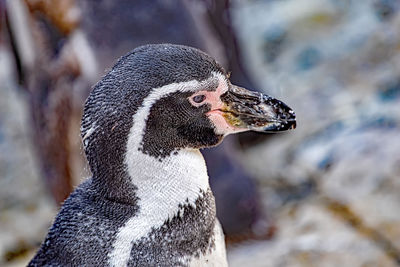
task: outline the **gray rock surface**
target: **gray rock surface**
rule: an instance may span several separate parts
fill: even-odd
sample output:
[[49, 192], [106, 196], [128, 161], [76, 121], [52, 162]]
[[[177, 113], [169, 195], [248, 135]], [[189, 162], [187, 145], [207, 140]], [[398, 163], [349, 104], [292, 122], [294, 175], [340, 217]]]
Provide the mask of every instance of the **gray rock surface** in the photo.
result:
[[246, 48], [249, 65], [266, 91], [281, 98], [294, 108], [298, 117], [298, 128], [293, 132], [283, 135], [275, 135], [268, 141], [244, 153], [243, 158], [251, 172], [257, 176], [264, 191], [266, 205], [276, 211], [275, 218], [278, 231], [274, 239], [270, 241], [236, 247], [230, 251], [229, 258], [232, 266], [367, 266], [397, 266], [400, 262], [400, 176], [400, 31], [399, 1], [346, 1], [288, 0], [284, 1], [236, 1], [235, 12], [236, 27], [241, 36], [242, 44]]

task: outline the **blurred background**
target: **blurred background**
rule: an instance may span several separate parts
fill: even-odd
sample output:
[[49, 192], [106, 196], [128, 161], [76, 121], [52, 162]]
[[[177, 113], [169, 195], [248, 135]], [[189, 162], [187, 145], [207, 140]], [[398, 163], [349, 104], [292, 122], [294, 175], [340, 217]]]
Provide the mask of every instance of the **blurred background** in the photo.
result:
[[83, 104], [92, 86], [121, 55], [142, 44], [167, 42], [195, 46], [209, 53], [231, 72], [233, 82], [249, 89], [261, 91], [281, 99], [296, 111], [298, 122], [298, 129], [282, 134], [261, 135], [247, 134], [229, 138], [217, 149], [204, 151], [208, 163], [212, 188], [216, 196], [218, 213], [227, 236], [229, 264], [235, 266], [400, 266], [400, 0], [209, 0], [121, 1], [61, 0], [0, 0], [0, 266], [25, 266], [43, 240], [60, 204], [77, 184], [90, 175], [81, 146], [79, 130]]

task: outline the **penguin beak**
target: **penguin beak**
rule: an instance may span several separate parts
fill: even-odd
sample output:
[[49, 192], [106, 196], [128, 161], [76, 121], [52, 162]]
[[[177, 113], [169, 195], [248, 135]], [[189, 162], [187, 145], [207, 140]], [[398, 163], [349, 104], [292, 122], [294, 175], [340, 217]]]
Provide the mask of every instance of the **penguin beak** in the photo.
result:
[[296, 128], [296, 117], [294, 111], [284, 103], [279, 100], [264, 94], [247, 90], [243, 88], [233, 85], [231, 85], [228, 91], [221, 95], [220, 97], [223, 103], [223, 106], [220, 110], [227, 123], [237, 129], [249, 130], [261, 132], [272, 132], [283, 131]]

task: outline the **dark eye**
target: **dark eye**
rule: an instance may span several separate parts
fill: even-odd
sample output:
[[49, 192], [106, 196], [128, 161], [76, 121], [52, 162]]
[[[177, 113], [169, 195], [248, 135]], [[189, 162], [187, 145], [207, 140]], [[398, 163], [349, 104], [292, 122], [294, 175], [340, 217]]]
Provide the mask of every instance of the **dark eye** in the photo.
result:
[[197, 95], [193, 97], [192, 100], [196, 103], [201, 103], [205, 100], [206, 96], [204, 95]]

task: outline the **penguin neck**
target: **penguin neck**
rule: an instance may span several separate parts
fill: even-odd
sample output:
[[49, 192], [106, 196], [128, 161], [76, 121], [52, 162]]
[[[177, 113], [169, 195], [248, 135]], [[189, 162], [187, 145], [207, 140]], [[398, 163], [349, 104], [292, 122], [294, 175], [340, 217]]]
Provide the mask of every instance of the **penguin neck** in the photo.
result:
[[177, 214], [181, 205], [188, 204], [193, 204], [206, 192], [210, 190], [208, 174], [204, 158], [198, 149], [182, 149], [163, 158], [157, 158], [144, 153], [136, 146], [128, 146], [126, 148], [126, 152], [120, 164], [112, 165], [113, 169], [107, 169], [108, 164], [104, 164], [105, 168], [95, 172], [93, 176], [93, 183], [95, 191], [107, 199], [116, 202], [123, 204], [132, 205], [147, 213], [155, 215], [160, 214], [163, 220], [170, 218]]
[[155, 208], [161, 212], [169, 210], [169, 217], [174, 215], [173, 213], [178, 210], [178, 205], [188, 203], [194, 203], [198, 197], [209, 189], [209, 184], [206, 166], [203, 156], [198, 149], [183, 149], [171, 155], [161, 159], [142, 153], [139, 149], [128, 149], [125, 162], [131, 183], [136, 186], [137, 189], [135, 193], [137, 198], [140, 209], [148, 209], [149, 212]]

